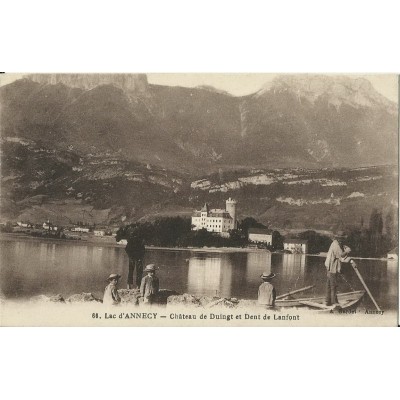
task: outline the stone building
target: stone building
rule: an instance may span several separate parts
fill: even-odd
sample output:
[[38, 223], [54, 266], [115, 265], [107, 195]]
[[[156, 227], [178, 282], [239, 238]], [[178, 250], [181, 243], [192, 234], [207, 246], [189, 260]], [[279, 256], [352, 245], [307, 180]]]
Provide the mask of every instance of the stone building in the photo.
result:
[[293, 253], [301, 253], [306, 254], [308, 250], [308, 242], [307, 240], [297, 239], [285, 239], [284, 242], [284, 249]]
[[272, 244], [272, 234], [269, 230], [265, 229], [255, 228], [249, 228], [248, 231], [248, 240], [254, 243], [264, 243], [271, 246]]
[[206, 202], [202, 209], [193, 213], [192, 218], [192, 230], [196, 230], [205, 229], [210, 232], [220, 233], [223, 236], [227, 236], [230, 230], [238, 228], [237, 227], [236, 208], [237, 202], [230, 198], [226, 201], [226, 209], [210, 209], [208, 204]]

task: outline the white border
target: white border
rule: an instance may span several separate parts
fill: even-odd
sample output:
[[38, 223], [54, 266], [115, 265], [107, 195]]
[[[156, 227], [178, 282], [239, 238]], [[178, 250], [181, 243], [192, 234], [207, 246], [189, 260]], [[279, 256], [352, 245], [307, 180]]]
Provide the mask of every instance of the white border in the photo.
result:
[[[281, 1], [271, 4], [255, 1], [203, 1], [190, 3], [186, 1], [107, 2], [101, 1], [84, 3], [80, 1], [56, 2], [39, 0], [35, 2], [15, 1], [2, 5], [1, 44], [1, 68], [9, 72], [269, 72], [400, 72], [398, 1], [362, 2]], [[398, 375], [399, 329], [318, 329], [312, 328], [264, 329], [8, 329], [0, 328], [2, 396], [8, 399], [18, 398], [65, 399], [88, 397], [92, 398], [149, 397], [242, 399], [260, 397], [323, 399], [352, 396], [366, 399], [389, 398], [396, 393]]]

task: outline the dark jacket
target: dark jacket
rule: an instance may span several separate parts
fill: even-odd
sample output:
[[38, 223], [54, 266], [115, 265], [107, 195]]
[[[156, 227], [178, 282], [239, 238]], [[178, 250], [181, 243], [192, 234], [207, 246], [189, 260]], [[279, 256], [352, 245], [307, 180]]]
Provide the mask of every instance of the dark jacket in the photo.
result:
[[129, 258], [138, 259], [143, 259], [145, 254], [145, 250], [144, 241], [141, 239], [137, 237], [129, 237], [127, 241], [127, 246], [126, 244], [125, 250]]

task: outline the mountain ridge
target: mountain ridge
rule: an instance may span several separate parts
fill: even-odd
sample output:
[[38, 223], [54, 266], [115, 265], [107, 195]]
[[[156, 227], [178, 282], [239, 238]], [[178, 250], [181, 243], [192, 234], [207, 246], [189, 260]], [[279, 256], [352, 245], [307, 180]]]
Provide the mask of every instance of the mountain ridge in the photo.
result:
[[[203, 201], [212, 200], [219, 203], [227, 196], [238, 197], [243, 205], [241, 215], [255, 215], [265, 222], [280, 224], [290, 221], [295, 227], [318, 225], [331, 226], [340, 222], [337, 218], [343, 211], [353, 223], [360, 216], [366, 218], [374, 205], [387, 209], [396, 198], [396, 180], [385, 166], [378, 175], [372, 166], [397, 165], [397, 118], [377, 93], [366, 96], [373, 88], [361, 81], [354, 84], [363, 95], [343, 102], [349, 87], [337, 88], [338, 83], [329, 77], [320, 80], [320, 87], [310, 95], [308, 89], [298, 94], [296, 87], [305, 83], [278, 83], [261, 93], [237, 97], [209, 88], [173, 87], [149, 84], [137, 88], [135, 79], [109, 80], [97, 77], [85, 82], [83, 78], [75, 86], [74, 77], [63, 76], [52, 81], [47, 75], [41, 82], [25, 78], [0, 87], [1, 121], [1, 196], [2, 214], [21, 218], [40, 210], [40, 217], [46, 214], [46, 204], [58, 204], [54, 216], [64, 208], [73, 220], [82, 209], [92, 210], [110, 222], [126, 215], [132, 220], [167, 210], [180, 210], [187, 215]], [[330, 186], [330, 181], [336, 182], [342, 167], [351, 170], [363, 166], [368, 168], [380, 179], [352, 182]], [[315, 173], [307, 172], [298, 183], [286, 183], [287, 179], [278, 179], [280, 171], [267, 172], [280, 167], [290, 174], [293, 168], [303, 168], [317, 171], [332, 168], [336, 170], [314, 180]], [[190, 186], [201, 179], [211, 182], [206, 190]], [[306, 225], [314, 208], [321, 221]], [[333, 94], [325, 91], [325, 87], [334, 87]], [[94, 82], [102, 83], [87, 89]], [[333, 212], [332, 216], [326, 215], [328, 209]]]
[[[232, 96], [208, 87], [196, 88], [172, 87], [148, 84], [144, 75], [82, 74], [37, 74], [0, 88], [2, 107], [2, 134], [8, 136], [39, 137], [59, 145], [59, 138], [86, 151], [89, 144], [102, 150], [121, 150], [127, 158], [156, 163], [168, 168], [179, 163], [181, 168], [194, 169], [201, 167], [213, 169], [226, 168], [237, 165], [282, 166], [348, 166], [385, 164], [397, 158], [397, 122], [390, 101], [382, 102], [382, 98], [367, 81], [325, 76], [284, 76], [276, 78], [267, 90], [241, 97]], [[339, 95], [332, 96], [326, 93], [326, 88], [337, 87], [338, 81], [365, 87], [356, 98], [347, 96], [347, 89], [342, 85]], [[302, 87], [307, 84], [314, 90], [298, 92], [295, 87]], [[136, 87], [136, 82], [145, 83], [145, 87]]]

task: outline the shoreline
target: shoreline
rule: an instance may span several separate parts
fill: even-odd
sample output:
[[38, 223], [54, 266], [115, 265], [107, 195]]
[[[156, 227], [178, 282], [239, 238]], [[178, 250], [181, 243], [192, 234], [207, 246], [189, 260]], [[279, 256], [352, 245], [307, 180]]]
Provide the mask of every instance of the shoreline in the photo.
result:
[[[110, 247], [125, 248], [125, 245], [116, 243], [114, 237], [113, 240], [92, 236], [83, 240], [63, 239], [48, 238], [42, 237], [32, 236], [25, 234], [0, 232], [0, 240], [10, 240], [15, 239], [30, 240], [54, 243], [69, 243], [79, 245], [88, 245], [104, 247]], [[154, 246], [148, 245], [150, 246], [145, 246], [146, 250], [181, 251], [186, 251], [194, 253], [261, 253], [279, 254], [283, 255], [289, 253], [284, 253], [280, 251], [270, 251], [266, 249], [243, 248], [233, 247], [204, 247], [200, 248], [190, 247], [182, 248], [184, 247], [168, 247]], [[350, 257], [356, 260], [366, 260], [387, 261], [391, 261], [391, 259], [386, 258]], [[322, 253], [318, 254], [304, 254], [305, 256], [314, 257], [319, 257], [323, 258], [326, 257], [326, 253]]]
[[[119, 304], [112, 306], [103, 304], [102, 298], [91, 292], [84, 292], [73, 294], [68, 296], [61, 294], [40, 294], [32, 296], [28, 298], [10, 298], [0, 297], [0, 309], [12, 305], [26, 305], [39, 306], [43, 307], [44, 303], [47, 307], [54, 306], [87, 306], [102, 310], [105, 307], [117, 310], [120, 308], [132, 308], [139, 311], [150, 307], [158, 309], [171, 309], [182, 308], [185, 310], [211, 310], [242, 311], [261, 310], [270, 311], [276, 313], [284, 313], [294, 311], [303, 311], [315, 313], [322, 312], [319, 308], [310, 307], [299, 304], [288, 305], [282, 304], [276, 304], [276, 307], [268, 309], [264, 306], [259, 304], [257, 299], [203, 295], [194, 295], [186, 292], [182, 294], [170, 289], [160, 289], [155, 302], [151, 305], [144, 303], [141, 297], [138, 289], [121, 289], [117, 289], [121, 299]], [[363, 303], [356, 306], [356, 312], [352, 311], [346, 311], [342, 312], [335, 310], [335, 315], [342, 314], [342, 315], [359, 313], [366, 314], [383, 314], [397, 311], [396, 306], [385, 307], [382, 312], [372, 312], [373, 306]], [[311, 295], [304, 294], [299, 296], [290, 297], [290, 301], [294, 301], [297, 299], [308, 299]], [[285, 299], [281, 299], [277, 302], [283, 301], [285, 304]]]

